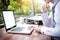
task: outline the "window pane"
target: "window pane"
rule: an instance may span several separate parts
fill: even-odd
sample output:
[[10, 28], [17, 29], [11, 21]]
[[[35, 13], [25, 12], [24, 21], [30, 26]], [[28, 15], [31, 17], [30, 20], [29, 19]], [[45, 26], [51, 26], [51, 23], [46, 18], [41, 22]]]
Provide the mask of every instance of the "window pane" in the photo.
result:
[[45, 3], [44, 2], [43, 0], [35, 0], [34, 5], [35, 10], [35, 14], [40, 14], [41, 10], [41, 6]]
[[16, 20], [17, 22], [20, 17], [22, 15], [26, 17], [27, 16], [31, 16], [32, 12], [31, 11], [31, 4], [30, 0], [10, 0], [10, 5], [8, 7], [9, 10], [14, 10], [14, 14], [16, 18]]
[[[34, 2], [35, 14], [40, 14], [41, 12], [42, 7], [45, 3], [44, 0], [34, 0]], [[47, 11], [50, 13], [51, 12], [51, 8]], [[52, 3], [49, 3], [50, 7], [52, 7]]]

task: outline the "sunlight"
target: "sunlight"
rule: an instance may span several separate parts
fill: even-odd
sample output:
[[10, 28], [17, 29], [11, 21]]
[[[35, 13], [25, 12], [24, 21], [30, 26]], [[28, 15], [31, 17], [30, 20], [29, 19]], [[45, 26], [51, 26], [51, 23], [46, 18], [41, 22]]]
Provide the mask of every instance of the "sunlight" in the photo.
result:
[[35, 0], [35, 2], [37, 2], [41, 4], [42, 3], [44, 3], [44, 0]]
[[[35, 0], [35, 2], [39, 3], [41, 6], [45, 4], [44, 0]], [[49, 3], [49, 4], [51, 8], [53, 4], [51, 3]]]

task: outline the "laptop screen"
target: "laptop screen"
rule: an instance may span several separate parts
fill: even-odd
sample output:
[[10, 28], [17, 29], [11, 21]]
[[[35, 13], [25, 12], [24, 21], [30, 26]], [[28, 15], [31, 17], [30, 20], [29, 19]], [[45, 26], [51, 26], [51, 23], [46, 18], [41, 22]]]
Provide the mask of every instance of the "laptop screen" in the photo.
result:
[[2, 11], [5, 23], [6, 29], [8, 29], [16, 25], [15, 23], [15, 19], [13, 13], [13, 11], [3, 11], [3, 13]]

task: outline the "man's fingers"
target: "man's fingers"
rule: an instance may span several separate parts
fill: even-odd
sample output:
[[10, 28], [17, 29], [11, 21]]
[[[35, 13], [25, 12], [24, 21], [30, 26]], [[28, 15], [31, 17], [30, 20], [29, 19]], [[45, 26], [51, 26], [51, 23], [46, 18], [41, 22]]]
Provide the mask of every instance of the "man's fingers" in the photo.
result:
[[50, 7], [48, 3], [46, 3], [46, 4], [42, 6], [42, 10], [43, 12], [47, 12]]
[[27, 28], [32, 29], [34, 28], [34, 26], [30, 26]]
[[46, 8], [49, 9], [50, 7], [48, 3], [46, 3]]

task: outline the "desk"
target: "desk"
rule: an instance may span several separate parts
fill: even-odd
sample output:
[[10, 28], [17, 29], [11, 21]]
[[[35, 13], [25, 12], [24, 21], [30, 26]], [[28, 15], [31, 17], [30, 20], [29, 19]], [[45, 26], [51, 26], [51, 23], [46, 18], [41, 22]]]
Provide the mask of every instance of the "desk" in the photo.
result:
[[31, 35], [27, 35], [19, 34], [12, 34], [6, 33], [6, 34], [2, 39], [0, 34], [0, 40], [51, 40], [51, 37], [50, 37], [46, 35], [40, 34], [35, 31], [33, 31]]

